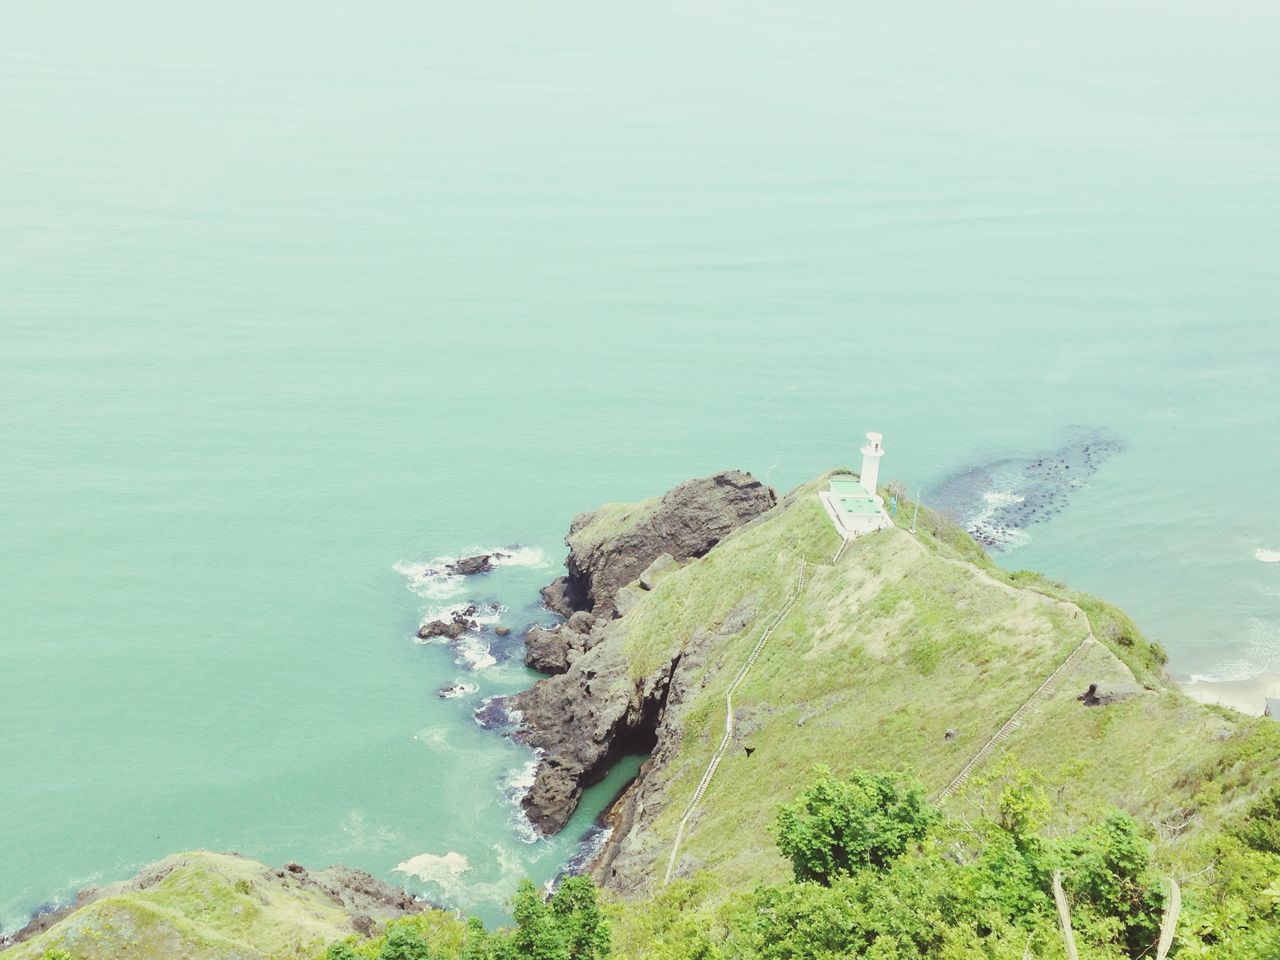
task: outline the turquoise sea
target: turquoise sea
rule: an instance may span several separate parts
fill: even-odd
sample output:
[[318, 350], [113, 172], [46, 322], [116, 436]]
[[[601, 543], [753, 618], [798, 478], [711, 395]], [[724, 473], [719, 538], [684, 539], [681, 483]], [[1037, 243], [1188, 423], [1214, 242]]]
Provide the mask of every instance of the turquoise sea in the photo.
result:
[[[1280, 666], [1280, 11], [1266, 2], [796, 3], [377, 0], [365, 4], [51, 0], [9, 6], [0, 17], [0, 931], [19, 927], [33, 909], [177, 850], [206, 847], [319, 866], [336, 859], [492, 917], [520, 874], [551, 877], [626, 771], [598, 791], [563, 838], [526, 844], [511, 802], [529, 757], [470, 718], [481, 698], [530, 683], [520, 664], [413, 641], [422, 616], [468, 599], [503, 603], [502, 622], [518, 628], [539, 617], [536, 588], [556, 574], [571, 515], [604, 500], [645, 497], [689, 476], [742, 467], [783, 488], [856, 457], [865, 430], [885, 432], [883, 476], [927, 491], [970, 466], [1056, 450], [1074, 430], [1107, 431], [1123, 443], [1048, 522], [1034, 525], [999, 562], [1044, 571], [1124, 605], [1185, 675], [1239, 677]], [[421, 576], [434, 559], [514, 544], [521, 562], [462, 585]], [[438, 700], [435, 688], [461, 677], [480, 687], [467, 699]]]

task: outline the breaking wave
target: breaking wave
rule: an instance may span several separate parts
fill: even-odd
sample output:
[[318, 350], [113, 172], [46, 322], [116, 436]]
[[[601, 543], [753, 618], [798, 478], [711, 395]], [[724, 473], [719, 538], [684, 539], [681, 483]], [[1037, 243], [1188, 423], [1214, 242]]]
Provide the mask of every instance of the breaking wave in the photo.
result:
[[465, 634], [453, 643], [456, 664], [472, 671], [480, 671], [496, 665], [497, 660], [492, 653], [489, 643], [483, 637], [473, 634]]
[[1217, 664], [1210, 672], [1192, 673], [1189, 677], [1194, 681], [1216, 683], [1246, 681], [1265, 673], [1280, 672], [1280, 624], [1267, 619], [1254, 617], [1248, 621], [1248, 630], [1245, 636], [1241, 656]]
[[550, 567], [550, 562], [545, 552], [540, 548], [532, 546], [510, 546], [499, 548], [481, 548], [467, 551], [459, 555], [442, 555], [425, 562], [400, 561], [392, 566], [395, 571], [406, 577], [408, 589], [425, 599], [442, 600], [455, 596], [461, 591], [466, 580], [465, 576], [450, 572], [450, 567], [464, 557], [487, 555], [492, 557], [492, 566], [496, 568], [517, 567], [537, 568]]
[[504, 803], [511, 808], [510, 825], [516, 836], [526, 844], [534, 844], [542, 837], [525, 814], [523, 808], [523, 801], [535, 781], [538, 761], [535, 757], [520, 767], [513, 770], [500, 780], [498, 786], [503, 795]]
[[1280, 563], [1280, 550], [1271, 550], [1259, 548], [1255, 550], [1255, 558], [1260, 561], [1266, 563]]
[[504, 556], [494, 558], [493, 563], [494, 567], [522, 567], [539, 569], [550, 567], [551, 562], [546, 553], [541, 548], [533, 546], [512, 546], [496, 551], [481, 551], [479, 552], [500, 553]]

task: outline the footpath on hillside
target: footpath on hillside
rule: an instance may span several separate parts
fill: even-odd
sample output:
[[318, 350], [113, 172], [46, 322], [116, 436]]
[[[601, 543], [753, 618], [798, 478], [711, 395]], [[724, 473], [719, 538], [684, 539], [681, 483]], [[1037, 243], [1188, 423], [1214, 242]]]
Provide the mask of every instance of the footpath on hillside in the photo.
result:
[[[907, 533], [910, 541], [926, 555], [960, 567], [983, 582], [1015, 597], [1033, 594], [1061, 605], [1086, 623], [1086, 636], [978, 750], [970, 757], [957, 774], [937, 795], [936, 802], [943, 804], [961, 788], [980, 765], [1023, 724], [1036, 707], [1047, 700], [1080, 661], [1091, 644], [1098, 643], [1087, 614], [1075, 603], [1057, 598], [1031, 587], [1016, 587], [963, 560], [944, 557], [933, 551], [915, 535]], [[676, 869], [680, 848], [690, 823], [733, 739], [735, 729], [733, 696], [759, 657], [768, 641], [802, 596], [808, 583], [807, 561], [802, 560], [797, 584], [787, 597], [778, 613], [769, 623], [726, 692], [725, 730], [679, 823], [663, 877], [663, 886], [669, 884]], [[838, 564], [851, 540], [843, 540], [826, 566], [832, 567]]]

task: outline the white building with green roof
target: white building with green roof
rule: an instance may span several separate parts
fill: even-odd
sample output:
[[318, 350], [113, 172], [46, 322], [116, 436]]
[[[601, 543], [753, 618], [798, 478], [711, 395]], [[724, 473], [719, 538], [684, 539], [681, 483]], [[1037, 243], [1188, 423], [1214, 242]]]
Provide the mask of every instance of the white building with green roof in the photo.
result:
[[866, 435], [867, 443], [861, 448], [862, 466], [858, 477], [848, 473], [831, 475], [828, 490], [820, 492], [819, 496], [838, 531], [844, 539], [851, 539], [861, 534], [890, 527], [891, 521], [885, 509], [883, 500], [876, 492], [880, 461], [884, 454], [882, 434], [873, 432]]

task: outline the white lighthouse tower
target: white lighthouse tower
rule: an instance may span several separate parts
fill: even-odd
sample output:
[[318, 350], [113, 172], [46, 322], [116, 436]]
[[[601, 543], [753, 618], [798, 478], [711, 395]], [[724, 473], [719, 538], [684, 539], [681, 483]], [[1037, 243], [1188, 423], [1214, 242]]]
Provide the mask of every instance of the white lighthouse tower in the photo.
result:
[[861, 448], [862, 460], [861, 472], [858, 478], [846, 471], [833, 473], [829, 479], [828, 490], [818, 492], [818, 496], [840, 535], [846, 540], [892, 526], [892, 521], [884, 508], [883, 500], [876, 493], [880, 463], [884, 453], [882, 433], [871, 432], [866, 434], [867, 443]]
[[875, 432], [868, 432], [866, 436], [867, 443], [861, 448], [862, 460], [860, 475], [860, 485], [872, 497], [877, 496], [877, 485], [880, 460], [884, 455], [883, 442], [883, 434]]

